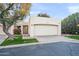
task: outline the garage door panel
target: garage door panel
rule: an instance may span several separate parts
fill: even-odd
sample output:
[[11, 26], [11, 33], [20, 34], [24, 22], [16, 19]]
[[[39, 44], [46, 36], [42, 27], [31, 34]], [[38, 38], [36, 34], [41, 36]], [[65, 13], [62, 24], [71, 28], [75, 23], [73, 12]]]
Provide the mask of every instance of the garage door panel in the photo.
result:
[[57, 26], [47, 26], [43, 25], [45, 26], [41, 25], [36, 25], [38, 26], [34, 26], [34, 31], [35, 35], [57, 35]]

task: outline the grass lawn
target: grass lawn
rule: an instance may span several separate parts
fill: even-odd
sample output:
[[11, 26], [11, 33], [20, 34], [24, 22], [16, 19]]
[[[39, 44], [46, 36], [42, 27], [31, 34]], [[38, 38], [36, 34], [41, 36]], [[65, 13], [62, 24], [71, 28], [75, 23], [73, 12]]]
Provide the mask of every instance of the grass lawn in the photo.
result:
[[70, 36], [64, 36], [66, 37], [74, 39], [79, 40], [79, 35], [74, 35]]
[[15, 40], [6, 39], [0, 46], [4, 46], [11, 45], [20, 44], [27, 43], [31, 43], [38, 42], [36, 38], [34, 38], [22, 39], [22, 38], [21, 34], [20, 36], [17, 36], [13, 39]]

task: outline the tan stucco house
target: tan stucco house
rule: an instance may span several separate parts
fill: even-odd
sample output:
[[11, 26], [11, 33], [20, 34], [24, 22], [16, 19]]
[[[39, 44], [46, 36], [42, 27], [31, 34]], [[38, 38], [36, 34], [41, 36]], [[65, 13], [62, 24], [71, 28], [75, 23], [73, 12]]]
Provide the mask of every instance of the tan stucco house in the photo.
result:
[[[11, 27], [9, 31], [11, 34], [15, 34], [14, 28], [15, 29], [19, 29], [20, 30], [20, 34], [24, 35], [25, 33], [25, 35], [34, 36], [39, 36], [52, 35], [61, 35], [61, 22], [56, 20], [52, 18], [48, 18], [42, 17], [33, 16], [31, 17], [30, 18], [28, 22], [20, 21], [19, 21]], [[5, 34], [2, 29], [3, 25], [2, 27], [2, 24], [0, 24], [0, 34], [4, 35], [2, 34], [6, 35]]]

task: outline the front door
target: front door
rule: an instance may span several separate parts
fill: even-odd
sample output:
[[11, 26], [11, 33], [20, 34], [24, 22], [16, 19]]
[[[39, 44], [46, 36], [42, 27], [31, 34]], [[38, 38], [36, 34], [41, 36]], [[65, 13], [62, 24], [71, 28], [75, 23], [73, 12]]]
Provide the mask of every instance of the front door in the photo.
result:
[[23, 25], [23, 34], [28, 34], [28, 25]]

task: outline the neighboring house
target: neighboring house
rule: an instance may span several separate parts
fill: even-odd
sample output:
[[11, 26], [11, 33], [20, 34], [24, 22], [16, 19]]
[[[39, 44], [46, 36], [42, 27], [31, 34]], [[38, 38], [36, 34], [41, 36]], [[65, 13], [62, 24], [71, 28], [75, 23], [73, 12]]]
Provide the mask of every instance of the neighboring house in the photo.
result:
[[[40, 36], [53, 35], [61, 35], [61, 22], [60, 22], [56, 20], [55, 19], [42, 17], [33, 16], [31, 17], [30, 18], [28, 22], [20, 21], [18, 21], [17, 24], [14, 25], [10, 28], [9, 32], [12, 34], [16, 34], [17, 31], [15, 30], [17, 29], [19, 34], [25, 35], [23, 34], [27, 35], [32, 36]], [[0, 25], [0, 34], [5, 34], [2, 30], [2, 25]]]

